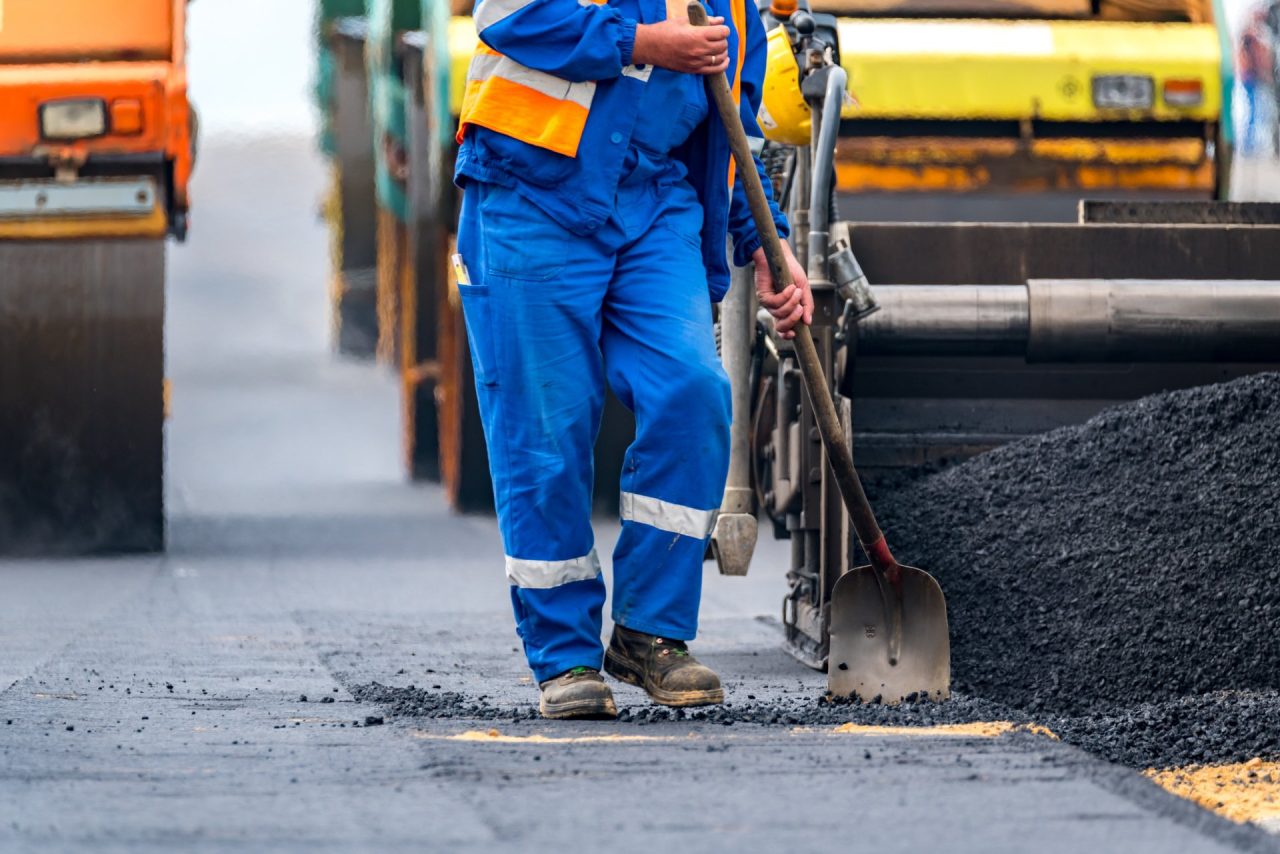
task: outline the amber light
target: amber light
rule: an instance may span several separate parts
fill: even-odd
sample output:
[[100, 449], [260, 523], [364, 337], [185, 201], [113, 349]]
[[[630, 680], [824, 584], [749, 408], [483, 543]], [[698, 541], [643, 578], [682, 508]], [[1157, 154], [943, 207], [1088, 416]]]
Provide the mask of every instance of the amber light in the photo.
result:
[[1203, 102], [1203, 85], [1200, 79], [1172, 79], [1165, 81], [1163, 88], [1164, 102], [1170, 106], [1188, 108], [1200, 106]]
[[143, 114], [141, 102], [135, 99], [116, 99], [111, 104], [111, 130], [112, 134], [129, 135], [135, 135], [141, 133], [143, 128]]
[[797, 0], [772, 0], [769, 10], [776, 17], [780, 19], [789, 19], [793, 13], [797, 10]]

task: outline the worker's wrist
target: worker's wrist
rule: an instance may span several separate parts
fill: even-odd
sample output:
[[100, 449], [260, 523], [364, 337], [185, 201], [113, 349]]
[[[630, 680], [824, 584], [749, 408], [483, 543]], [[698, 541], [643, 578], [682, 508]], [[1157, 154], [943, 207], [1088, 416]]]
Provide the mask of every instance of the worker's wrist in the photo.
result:
[[655, 25], [636, 23], [634, 30], [634, 47], [630, 63], [636, 65], [656, 65], [659, 57], [659, 37], [660, 30], [655, 31]]
[[636, 62], [634, 55], [638, 33], [638, 24], [635, 19], [623, 18], [621, 22], [621, 30], [618, 42], [622, 66], [626, 67]]

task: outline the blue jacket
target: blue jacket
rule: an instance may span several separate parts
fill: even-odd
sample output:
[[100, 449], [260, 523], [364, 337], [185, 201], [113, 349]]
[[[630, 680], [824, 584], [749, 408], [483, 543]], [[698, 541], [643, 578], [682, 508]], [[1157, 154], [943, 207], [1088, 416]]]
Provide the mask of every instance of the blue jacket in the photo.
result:
[[[640, 22], [625, 17], [613, 6], [568, 0], [478, 0], [476, 10], [480, 39], [489, 47], [523, 65], [570, 82], [598, 81], [577, 157], [568, 157], [477, 126], [468, 127], [457, 158], [456, 181], [462, 187], [468, 178], [539, 192], [539, 203], [572, 232], [588, 236], [612, 214], [617, 187], [648, 75], [630, 63], [637, 23], [656, 23], [666, 18], [665, 0], [639, 0]], [[729, 190], [731, 156], [727, 135], [712, 104], [707, 117], [672, 155], [684, 162], [704, 210], [702, 246], [711, 298], [718, 302], [729, 289], [730, 273], [725, 250], [726, 234], [733, 238], [733, 262], [743, 267], [760, 244], [740, 180]], [[755, 117], [759, 107], [765, 64], [765, 32], [754, 4], [748, 0], [706, 0], [711, 15], [723, 16], [728, 25], [734, 22], [732, 2], [744, 3], [736, 17], [745, 23], [745, 57], [740, 74], [742, 120], [749, 137], [763, 138]], [[730, 25], [728, 76], [734, 81], [741, 35]], [[484, 3], [501, 4], [504, 15], [486, 26]], [[789, 233], [785, 217], [771, 200], [774, 219], [783, 238]], [[763, 179], [765, 170], [757, 157], [755, 166]]]

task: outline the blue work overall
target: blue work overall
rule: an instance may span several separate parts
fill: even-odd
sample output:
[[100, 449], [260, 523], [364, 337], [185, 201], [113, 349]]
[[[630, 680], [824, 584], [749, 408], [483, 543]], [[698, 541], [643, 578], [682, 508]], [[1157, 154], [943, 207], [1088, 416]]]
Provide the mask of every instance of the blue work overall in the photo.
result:
[[539, 203], [538, 187], [466, 179], [457, 246], [465, 267], [460, 284], [518, 630], [536, 680], [547, 680], [575, 666], [601, 667], [601, 613], [606, 594], [591, 528], [593, 449], [607, 383], [636, 417], [637, 438], [627, 451], [621, 481], [622, 531], [614, 552], [612, 619], [633, 630], [686, 641], [696, 636], [704, 552], [726, 478], [731, 411], [728, 380], [717, 357], [702, 242], [703, 211], [684, 164], [670, 155], [708, 115], [702, 78], [652, 68], [626, 155], [612, 215], [589, 236], [572, 232]]

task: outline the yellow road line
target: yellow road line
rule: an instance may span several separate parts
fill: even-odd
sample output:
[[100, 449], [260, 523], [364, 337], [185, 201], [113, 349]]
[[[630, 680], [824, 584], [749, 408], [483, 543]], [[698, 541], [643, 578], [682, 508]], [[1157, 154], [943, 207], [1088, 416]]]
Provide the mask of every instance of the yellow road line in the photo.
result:
[[1149, 769], [1143, 774], [1165, 789], [1238, 823], [1271, 823], [1280, 820], [1280, 763], [1255, 758], [1243, 763], [1187, 767], [1164, 770]]

